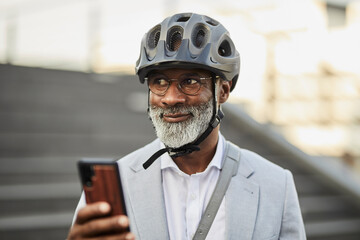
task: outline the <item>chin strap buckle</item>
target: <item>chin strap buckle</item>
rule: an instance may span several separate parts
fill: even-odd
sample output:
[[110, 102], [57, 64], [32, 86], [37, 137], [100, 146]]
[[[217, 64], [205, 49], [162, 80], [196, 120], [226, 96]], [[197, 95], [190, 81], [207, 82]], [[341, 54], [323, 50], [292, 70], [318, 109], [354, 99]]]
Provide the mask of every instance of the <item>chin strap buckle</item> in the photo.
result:
[[175, 148], [177, 149], [166, 147], [164, 148], [159, 150], [152, 155], [143, 165], [144, 169], [146, 169], [158, 158], [165, 153], [168, 152], [172, 158], [174, 158], [188, 154], [189, 154], [195, 151], [199, 151], [200, 149], [198, 146], [194, 145], [189, 145], [179, 148]]
[[[195, 145], [187, 145], [189, 146], [185, 146], [178, 149], [170, 149], [169, 153], [172, 158], [174, 158], [185, 155], [189, 154], [195, 151], [199, 151], [200, 149], [201, 148]], [[174, 150], [176, 151], [173, 151]]]

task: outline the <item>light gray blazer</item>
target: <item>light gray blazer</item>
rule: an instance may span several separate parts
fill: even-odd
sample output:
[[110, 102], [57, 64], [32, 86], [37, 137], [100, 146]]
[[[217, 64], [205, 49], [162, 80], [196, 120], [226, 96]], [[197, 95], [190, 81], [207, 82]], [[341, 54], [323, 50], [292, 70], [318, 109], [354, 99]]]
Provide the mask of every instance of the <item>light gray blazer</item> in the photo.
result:
[[[226, 193], [226, 239], [247, 240], [269, 240], [278, 239], [301, 240], [306, 239], [304, 227], [294, 182], [291, 173], [250, 151], [241, 149], [241, 159], [237, 175], [233, 177]], [[156, 161], [145, 171], [141, 165], [154, 153], [160, 148], [159, 140], [157, 139], [151, 143], [119, 160], [121, 178], [124, 189], [128, 214], [130, 222], [131, 231], [141, 240], [169, 240], [160, 167], [160, 161]], [[82, 196], [78, 208], [85, 204]]]

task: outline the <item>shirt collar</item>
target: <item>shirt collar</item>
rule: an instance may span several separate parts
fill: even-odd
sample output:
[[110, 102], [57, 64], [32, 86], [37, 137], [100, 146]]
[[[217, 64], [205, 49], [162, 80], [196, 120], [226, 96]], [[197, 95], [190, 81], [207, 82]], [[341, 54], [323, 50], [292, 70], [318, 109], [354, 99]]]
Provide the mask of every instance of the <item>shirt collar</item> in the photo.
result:
[[[220, 170], [222, 167], [222, 162], [224, 151], [225, 143], [224, 145], [225, 140], [219, 131], [219, 138], [215, 154], [213, 158], [205, 171], [210, 168], [215, 167]], [[160, 162], [161, 160], [161, 169], [163, 170], [169, 168], [174, 168], [177, 172], [182, 172], [175, 163], [167, 152], [161, 156]], [[161, 141], [160, 143], [160, 147], [164, 149], [165, 146]]]

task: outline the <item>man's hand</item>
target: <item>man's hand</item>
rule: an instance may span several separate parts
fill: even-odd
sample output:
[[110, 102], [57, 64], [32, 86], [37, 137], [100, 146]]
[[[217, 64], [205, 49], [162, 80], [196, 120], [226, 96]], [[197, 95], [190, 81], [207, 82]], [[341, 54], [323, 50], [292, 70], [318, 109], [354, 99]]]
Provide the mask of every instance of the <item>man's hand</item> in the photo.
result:
[[87, 205], [79, 211], [76, 220], [74, 224], [71, 228], [67, 240], [83, 239], [122, 240], [133, 240], [136, 238], [132, 233], [128, 232], [129, 226], [129, 222], [127, 216], [123, 215], [115, 216], [108, 216], [111, 209], [109, 204], [105, 202], [96, 202], [98, 203], [89, 204]]

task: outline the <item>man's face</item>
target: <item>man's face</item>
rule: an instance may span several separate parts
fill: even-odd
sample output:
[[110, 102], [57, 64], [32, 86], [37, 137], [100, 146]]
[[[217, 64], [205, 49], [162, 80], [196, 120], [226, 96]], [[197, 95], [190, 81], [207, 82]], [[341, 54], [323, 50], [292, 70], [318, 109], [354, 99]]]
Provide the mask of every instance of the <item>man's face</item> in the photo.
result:
[[[211, 119], [213, 112], [212, 81], [210, 72], [203, 70], [181, 69], [168, 69], [150, 73], [148, 83], [151, 91], [150, 92], [149, 100], [150, 104], [149, 113], [156, 131], [157, 135], [164, 144], [170, 147], [176, 148], [192, 142], [206, 130]], [[166, 92], [161, 92], [160, 90], [166, 89], [167, 84], [168, 86]], [[193, 95], [185, 94], [189, 93]]]

